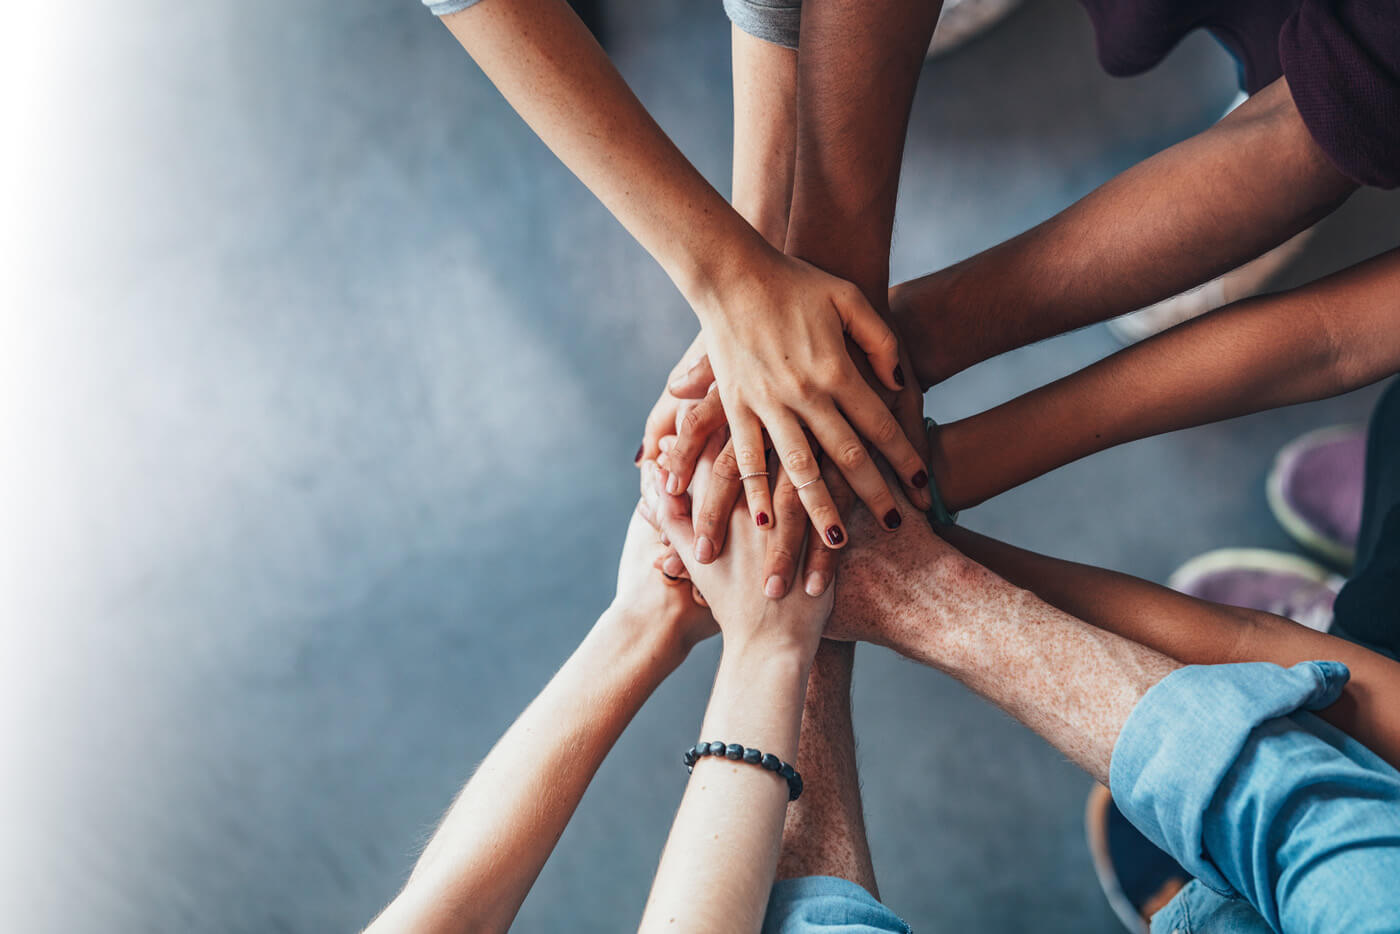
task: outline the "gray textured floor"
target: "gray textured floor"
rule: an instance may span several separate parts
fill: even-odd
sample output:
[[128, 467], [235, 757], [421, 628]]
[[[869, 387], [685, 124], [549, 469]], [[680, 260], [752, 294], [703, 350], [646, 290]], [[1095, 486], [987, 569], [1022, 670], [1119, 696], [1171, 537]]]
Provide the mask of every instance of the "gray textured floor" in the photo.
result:
[[[616, 545], [636, 487], [630, 461], [644, 413], [694, 325], [660, 270], [522, 126], [446, 34], [413, 0], [205, 4], [135, 1], [70, 13], [55, 43], [43, 117], [23, 143], [35, 174], [16, 183], [28, 299], [11, 319], [5, 409], [23, 415], [8, 464], [4, 626], [8, 639], [5, 899], [8, 930], [83, 932], [325, 932], [364, 924], [403, 879], [419, 842], [478, 758], [570, 650], [609, 592]], [[1079, 830], [1086, 779], [1041, 742], [949, 681], [876, 650], [861, 651], [856, 694], [870, 829], [883, 892], [921, 931], [1112, 931]], [[1084, 14], [1068, 3], [1035, 2], [986, 39], [927, 69], [912, 128], [894, 267], [903, 276], [946, 264], [1046, 216], [1118, 170], [1208, 123], [1231, 97], [1231, 64], [1207, 39], [1190, 40], [1150, 77], [1118, 82], [1099, 74]], [[1161, 579], [1192, 553], [1220, 545], [1287, 546], [1264, 506], [1260, 481], [1275, 447], [1313, 425], [1363, 418], [1374, 391], [1141, 443], [1059, 471], [969, 513], [968, 524], [1019, 543]], [[675, 756], [699, 719], [717, 647], [708, 644], [663, 688], [614, 751], [520, 915], [520, 931], [612, 931], [635, 921], [684, 777]], [[616, 59], [648, 105], [707, 176], [728, 187], [728, 31], [717, 1], [646, 3], [609, 37]], [[1115, 349], [1102, 326], [995, 360], [932, 393], [929, 411], [943, 420], [982, 408]], [[1400, 241], [1396, 199], [1362, 194], [1327, 223], [1292, 278], [1316, 275]]]

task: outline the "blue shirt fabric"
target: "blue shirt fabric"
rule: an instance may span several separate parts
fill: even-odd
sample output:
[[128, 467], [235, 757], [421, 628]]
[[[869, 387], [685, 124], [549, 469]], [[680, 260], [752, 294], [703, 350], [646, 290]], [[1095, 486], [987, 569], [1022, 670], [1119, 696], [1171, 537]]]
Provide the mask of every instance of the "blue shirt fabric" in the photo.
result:
[[911, 930], [907, 924], [857, 883], [833, 876], [808, 876], [776, 881], [772, 889], [762, 928], [762, 934], [910, 934]]
[[1400, 773], [1359, 743], [1307, 712], [1335, 702], [1350, 674], [1337, 662], [1305, 662], [1287, 669], [1267, 663], [1184, 667], [1170, 675], [1144, 695], [1122, 730], [1112, 755], [1110, 786], [1116, 803], [1128, 819], [1200, 881], [1167, 906], [1160, 930], [1245, 932], [1262, 929], [1237, 903], [1246, 900], [1270, 930], [1288, 932], [1400, 932]]

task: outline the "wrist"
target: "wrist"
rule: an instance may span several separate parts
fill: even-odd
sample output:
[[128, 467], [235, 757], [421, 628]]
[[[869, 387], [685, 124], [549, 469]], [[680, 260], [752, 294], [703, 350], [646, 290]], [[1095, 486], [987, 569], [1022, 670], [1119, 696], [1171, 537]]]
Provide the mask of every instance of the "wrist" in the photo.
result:
[[734, 213], [734, 217], [742, 230], [729, 231], [712, 239], [700, 238], [708, 245], [691, 251], [673, 275], [673, 279], [706, 330], [721, 319], [730, 303], [727, 298], [756, 278], [763, 276], [761, 263], [779, 253], [762, 236]]
[[685, 631], [678, 620], [663, 619], [665, 614], [643, 612], [629, 606], [614, 602], [602, 614], [595, 626], [594, 632], [608, 644], [610, 650], [623, 664], [632, 666], [633, 670], [663, 679], [681, 665], [699, 639]]

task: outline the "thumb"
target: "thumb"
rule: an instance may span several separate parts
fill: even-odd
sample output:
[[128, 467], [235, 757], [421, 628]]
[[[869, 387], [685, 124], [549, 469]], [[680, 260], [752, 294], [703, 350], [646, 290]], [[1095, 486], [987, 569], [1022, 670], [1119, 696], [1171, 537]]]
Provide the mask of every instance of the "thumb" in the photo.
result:
[[708, 355], [701, 355], [684, 373], [674, 374], [668, 386], [670, 392], [674, 397], [684, 399], [702, 399], [715, 379]]
[[644, 474], [643, 495], [659, 529], [670, 543], [682, 555], [693, 553], [694, 539], [693, 525], [685, 497], [668, 494], [665, 489], [666, 478], [661, 470], [653, 462], [647, 461], [643, 465]]
[[845, 331], [866, 354], [873, 371], [888, 389], [897, 390], [903, 388], [905, 382], [899, 358], [899, 345], [895, 333], [860, 293], [853, 289], [854, 294], [836, 306]]

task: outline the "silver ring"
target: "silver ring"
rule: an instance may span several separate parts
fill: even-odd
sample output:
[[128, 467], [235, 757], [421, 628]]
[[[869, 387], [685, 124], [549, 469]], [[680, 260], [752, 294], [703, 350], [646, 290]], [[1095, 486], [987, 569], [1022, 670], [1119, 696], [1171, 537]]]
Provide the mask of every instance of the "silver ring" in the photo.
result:
[[799, 490], [817, 483], [822, 479], [820, 475], [808, 481], [799, 484], [795, 484], [794, 489]]
[[752, 472], [753, 473], [742, 474], [739, 479], [742, 481], [752, 478], [759, 477], [765, 477], [769, 476], [769, 472], [765, 470], [764, 471]]

